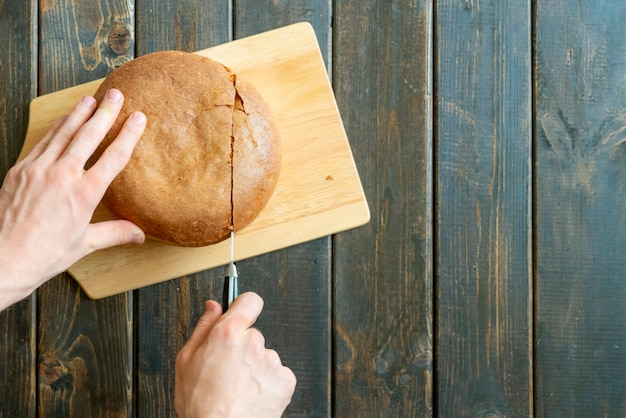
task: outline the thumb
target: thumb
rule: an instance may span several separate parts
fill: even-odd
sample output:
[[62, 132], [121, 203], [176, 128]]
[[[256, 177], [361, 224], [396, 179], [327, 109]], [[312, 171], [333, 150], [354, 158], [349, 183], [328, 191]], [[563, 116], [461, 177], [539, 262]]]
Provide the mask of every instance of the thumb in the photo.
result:
[[87, 230], [85, 238], [85, 242], [88, 253], [98, 250], [120, 245], [133, 243], [138, 244], [142, 244], [145, 240], [145, 235], [139, 227], [127, 220], [112, 220], [90, 224]]

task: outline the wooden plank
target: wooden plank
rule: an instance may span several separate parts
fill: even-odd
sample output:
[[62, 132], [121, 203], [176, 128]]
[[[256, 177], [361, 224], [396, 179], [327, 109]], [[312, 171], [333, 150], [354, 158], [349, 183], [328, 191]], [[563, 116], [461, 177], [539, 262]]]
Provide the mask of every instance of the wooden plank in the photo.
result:
[[322, 55], [330, 72], [332, 58], [331, 53], [332, 33], [329, 29], [332, 11], [332, 0], [292, 0], [283, 5], [278, 5], [276, 0], [259, 0], [255, 1], [248, 0], [235, 2], [235, 19], [233, 23], [234, 37], [236, 39], [273, 29], [290, 24], [303, 21], [310, 22], [315, 31]]
[[[238, 264], [242, 290], [254, 290], [265, 299], [264, 312], [256, 325], [265, 335], [268, 346], [278, 351], [284, 364], [292, 368], [299, 381], [292, 402], [285, 412], [284, 417], [308, 416], [321, 417], [330, 416], [331, 366], [330, 303], [331, 255], [330, 238], [322, 238], [315, 241], [244, 261]], [[330, 55], [331, 1], [302, 0], [283, 2], [268, 0], [247, 0], [235, 2], [233, 25], [236, 39], [303, 20], [309, 21], [315, 30], [322, 53], [327, 62]]]
[[148, 0], [139, 4], [135, 12], [137, 17], [136, 21], [137, 55], [143, 55], [151, 52], [165, 50], [176, 50], [192, 52], [227, 42], [232, 40], [232, 1], [206, 0], [201, 1], [191, 0]]
[[431, 82], [432, 2], [337, 1], [335, 5], [333, 59], [335, 92], [370, 205], [372, 220], [368, 226], [335, 236], [333, 309], [334, 313], [334, 417], [432, 417], [433, 377], [433, 265], [432, 204], [433, 200]]
[[2, 76], [0, 80], [0, 178], [3, 179], [9, 169], [16, 161], [23, 142], [27, 127], [28, 116], [27, 109], [28, 104], [35, 94], [37, 85], [36, 74], [36, 51], [34, 47], [36, 40], [35, 30], [36, 18], [36, 5], [28, 3], [15, 5], [8, 0], [1, 0], [0, 5], [0, 27], [8, 36], [7, 47], [0, 49], [0, 69]]
[[[20, 2], [16, 4], [6, 0], [0, 2], [0, 30], [5, 36], [5, 47], [0, 49], [0, 177], [2, 179], [15, 161], [23, 140], [26, 128], [28, 103], [34, 94], [36, 86], [36, 66], [34, 29], [36, 20], [36, 9], [33, 2]], [[36, 335], [35, 298], [31, 297], [0, 313], [0, 376], [4, 377], [0, 386], [0, 417], [35, 417], [36, 377]]]
[[503, 2], [495, 0], [477, 2], [444, 0], [436, 3], [437, 97], [437, 239], [436, 258], [438, 267], [437, 288], [438, 301], [436, 338], [437, 362], [437, 413], [441, 416], [533, 416], [532, 365], [532, 321], [531, 170], [531, 68], [530, 1]]
[[[137, 417], [165, 417], [176, 416], [174, 403], [175, 359], [178, 352], [187, 340], [204, 308], [204, 301], [208, 299], [220, 299], [223, 271], [216, 269], [176, 279], [135, 291], [136, 349], [137, 366], [136, 391]], [[139, 55], [155, 51], [172, 49], [190, 52], [206, 48], [231, 40], [231, 9], [230, 2], [217, 1], [171, 0], [152, 0], [141, 3], [135, 11], [136, 21], [137, 50]]]
[[[130, 293], [96, 302], [88, 300], [69, 276], [61, 275], [40, 288], [38, 292], [39, 330], [39, 416], [98, 417], [127, 417], [133, 415], [132, 358], [133, 338], [132, 297]], [[92, 0], [79, 3], [67, 0], [40, 2], [39, 25], [40, 30], [39, 55], [41, 65], [39, 69], [39, 92], [43, 94], [101, 77], [120, 63], [130, 58], [133, 52], [132, 41], [125, 45], [120, 26], [131, 32], [133, 2], [109, 2], [102, 0]]]
[[537, 85], [536, 140], [537, 306], [536, 365], [537, 417], [593, 416], [626, 417], [626, 367], [626, 335], [623, 324], [626, 319], [624, 275], [626, 268], [626, 223], [624, 219], [626, 162], [624, 127], [626, 123], [626, 50], [623, 41], [626, 31], [622, 23], [626, 17], [626, 3], [603, 1], [590, 3], [540, 0], [536, 6], [536, 71]]

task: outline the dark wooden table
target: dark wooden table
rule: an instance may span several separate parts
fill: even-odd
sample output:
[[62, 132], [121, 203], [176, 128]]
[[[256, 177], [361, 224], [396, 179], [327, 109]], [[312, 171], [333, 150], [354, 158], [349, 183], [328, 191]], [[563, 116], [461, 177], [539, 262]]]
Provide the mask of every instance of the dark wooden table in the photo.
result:
[[[626, 47], [626, 3], [621, 1], [497, 0], [323, 0], [116, 0], [0, 0], [0, 72], [0, 173], [2, 177], [18, 156], [26, 129], [31, 98], [101, 77], [125, 60], [156, 50], [173, 49], [192, 51], [295, 22], [309, 20], [315, 28], [371, 209], [372, 221], [364, 227], [239, 263], [243, 290], [255, 290], [266, 299], [266, 308], [258, 326], [300, 379], [286, 417], [626, 417], [626, 186]], [[173, 417], [174, 357], [192, 330], [206, 298], [220, 298], [222, 269], [216, 269], [98, 301], [90, 301], [67, 274], [53, 279], [31, 297], [0, 314], [0, 417]]]

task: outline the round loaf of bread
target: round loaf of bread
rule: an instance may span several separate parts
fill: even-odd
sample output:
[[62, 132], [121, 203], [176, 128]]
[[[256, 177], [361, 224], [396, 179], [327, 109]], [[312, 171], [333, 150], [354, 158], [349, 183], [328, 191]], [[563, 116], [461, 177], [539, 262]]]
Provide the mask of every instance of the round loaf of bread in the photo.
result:
[[138, 110], [145, 113], [148, 121], [146, 130], [136, 146], [128, 164], [112, 183], [103, 198], [103, 203], [115, 215], [132, 221], [152, 237], [183, 246], [205, 246], [226, 239], [232, 230], [238, 231], [245, 227], [259, 214], [270, 198], [278, 181], [281, 162], [281, 148], [277, 129], [269, 108], [255, 88], [221, 64], [199, 55], [175, 51], [163, 51], [142, 56], [126, 63], [107, 76], [95, 95], [99, 102], [109, 88], [118, 88], [124, 95], [125, 101], [120, 115], [94, 155], [98, 157], [117, 135], [123, 123], [132, 112]]

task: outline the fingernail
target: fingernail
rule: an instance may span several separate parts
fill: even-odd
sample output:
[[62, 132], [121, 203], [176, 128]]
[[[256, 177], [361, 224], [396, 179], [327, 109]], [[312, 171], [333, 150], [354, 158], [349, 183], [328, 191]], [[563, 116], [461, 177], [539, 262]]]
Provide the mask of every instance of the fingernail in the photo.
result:
[[253, 292], [246, 292], [239, 295], [238, 298], [239, 299], [244, 303], [263, 303], [263, 301], [261, 297], [257, 294]]
[[95, 99], [91, 96], [85, 96], [80, 99], [80, 103], [87, 106], [93, 106], [95, 103]]
[[206, 301], [205, 304], [205, 312], [212, 312], [216, 310], [216, 308], [221, 305], [219, 305], [216, 303], [211, 302], [213, 301]]
[[133, 243], [138, 244], [143, 244], [145, 240], [145, 235], [143, 231], [137, 227], [133, 233], [133, 238], [132, 236], [133, 242]]
[[141, 112], [134, 112], [131, 116], [132, 121], [137, 124], [142, 125], [146, 123], [146, 115]]
[[106, 96], [107, 100], [114, 102], [117, 102], [121, 100], [122, 99], [122, 95], [120, 91], [115, 89], [110, 89], [112, 90], [107, 91]]

